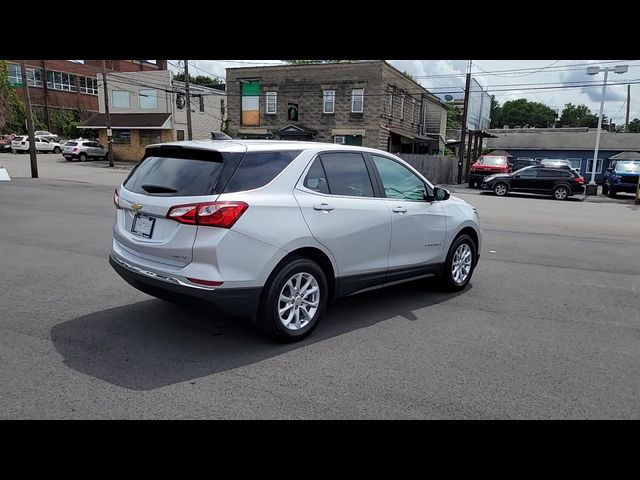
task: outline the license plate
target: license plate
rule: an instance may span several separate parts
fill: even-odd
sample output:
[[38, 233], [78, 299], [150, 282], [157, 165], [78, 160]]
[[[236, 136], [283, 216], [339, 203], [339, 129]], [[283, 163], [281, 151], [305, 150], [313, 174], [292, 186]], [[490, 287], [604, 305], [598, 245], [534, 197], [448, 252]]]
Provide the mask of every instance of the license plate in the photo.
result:
[[131, 233], [145, 238], [151, 238], [155, 221], [155, 218], [148, 217], [144, 215], [139, 214], [134, 217], [133, 222], [131, 229]]

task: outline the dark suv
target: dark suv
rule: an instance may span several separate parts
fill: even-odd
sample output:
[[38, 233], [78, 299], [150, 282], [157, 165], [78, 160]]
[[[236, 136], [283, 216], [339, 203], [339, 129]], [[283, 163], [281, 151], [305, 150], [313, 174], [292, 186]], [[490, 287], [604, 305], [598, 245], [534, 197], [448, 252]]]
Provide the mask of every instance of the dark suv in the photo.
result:
[[584, 180], [577, 171], [567, 168], [549, 168], [541, 166], [530, 166], [509, 174], [500, 174], [487, 177], [482, 181], [481, 189], [492, 190], [497, 196], [503, 196], [510, 192], [520, 192], [552, 195], [556, 200], [563, 200], [574, 194], [583, 194], [585, 190]]

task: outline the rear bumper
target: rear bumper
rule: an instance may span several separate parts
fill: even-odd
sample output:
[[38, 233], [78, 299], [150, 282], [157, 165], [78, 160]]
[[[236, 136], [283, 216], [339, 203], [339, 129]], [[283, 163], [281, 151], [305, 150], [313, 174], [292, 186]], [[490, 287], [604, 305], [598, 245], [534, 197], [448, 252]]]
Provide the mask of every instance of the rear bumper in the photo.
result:
[[229, 315], [253, 317], [257, 312], [262, 288], [245, 288], [227, 289], [223, 288], [207, 289], [192, 287], [174, 283], [169, 279], [159, 279], [164, 277], [153, 278], [150, 273], [144, 274], [132, 269], [133, 267], [128, 267], [121, 261], [110, 255], [109, 262], [114, 269], [124, 280], [137, 289], [153, 296], [155, 292], [185, 299], [191, 299], [195, 301], [204, 301], [213, 305]]

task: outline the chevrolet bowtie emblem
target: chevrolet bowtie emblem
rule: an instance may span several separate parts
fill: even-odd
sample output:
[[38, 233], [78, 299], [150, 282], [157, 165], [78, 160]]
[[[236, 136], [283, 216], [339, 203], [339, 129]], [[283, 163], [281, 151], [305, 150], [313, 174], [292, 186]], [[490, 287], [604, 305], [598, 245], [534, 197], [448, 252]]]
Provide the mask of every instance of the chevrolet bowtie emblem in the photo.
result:
[[138, 203], [135, 203], [131, 204], [131, 206], [136, 212], [140, 211], [142, 209], [142, 205]]

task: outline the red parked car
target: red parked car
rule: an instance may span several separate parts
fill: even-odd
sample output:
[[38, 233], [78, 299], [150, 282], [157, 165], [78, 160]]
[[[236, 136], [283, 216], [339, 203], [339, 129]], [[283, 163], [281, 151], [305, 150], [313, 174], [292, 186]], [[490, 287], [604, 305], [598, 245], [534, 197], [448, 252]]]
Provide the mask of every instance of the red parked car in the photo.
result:
[[480, 186], [484, 178], [490, 175], [505, 173], [510, 173], [507, 157], [502, 156], [483, 155], [470, 167], [469, 187]]

